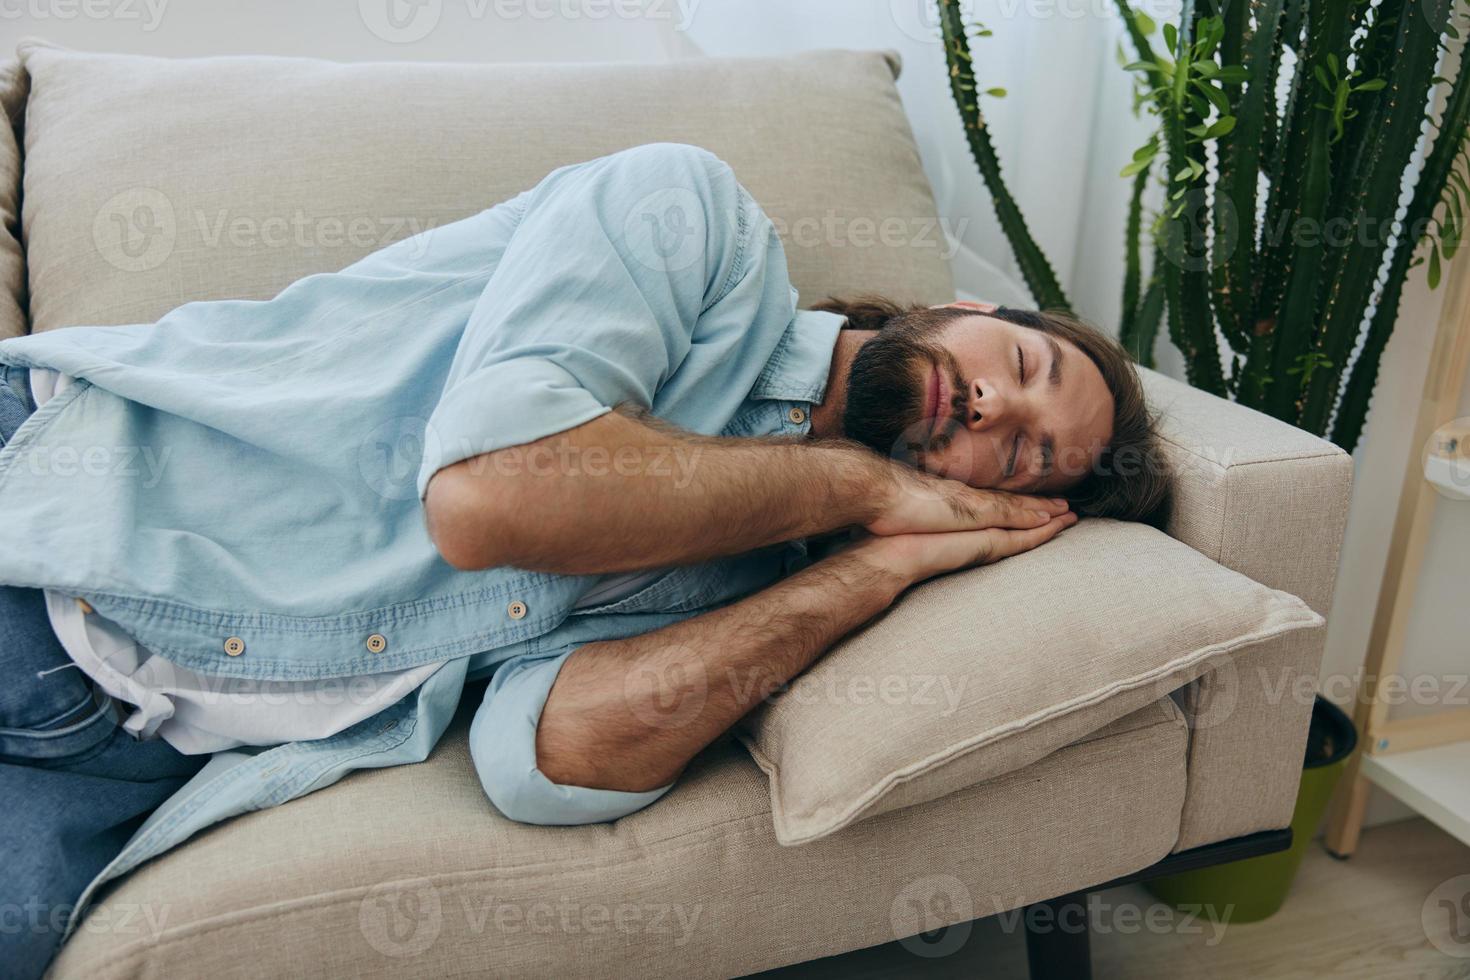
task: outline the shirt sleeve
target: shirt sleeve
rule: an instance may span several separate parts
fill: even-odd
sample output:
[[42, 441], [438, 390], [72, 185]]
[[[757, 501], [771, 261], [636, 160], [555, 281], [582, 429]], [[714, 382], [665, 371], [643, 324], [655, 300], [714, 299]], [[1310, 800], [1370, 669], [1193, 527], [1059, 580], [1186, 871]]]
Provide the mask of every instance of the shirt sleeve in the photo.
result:
[[518, 656], [497, 667], [471, 725], [469, 744], [474, 766], [487, 796], [502, 814], [515, 821], [540, 825], [563, 826], [612, 821], [644, 808], [666, 794], [673, 784], [642, 792], [627, 792], [552, 783], [537, 767], [536, 734], [541, 712], [556, 678], [572, 649], [549, 655]]
[[659, 388], [687, 356], [703, 315], [729, 294], [760, 278], [774, 238], [767, 219], [724, 162], [701, 148], [654, 143], [554, 171], [526, 196], [523, 214], [466, 325], [439, 400], [428, 422], [417, 483], [420, 499], [436, 470], [472, 456], [534, 441], [589, 421], [624, 403], [650, 409]]

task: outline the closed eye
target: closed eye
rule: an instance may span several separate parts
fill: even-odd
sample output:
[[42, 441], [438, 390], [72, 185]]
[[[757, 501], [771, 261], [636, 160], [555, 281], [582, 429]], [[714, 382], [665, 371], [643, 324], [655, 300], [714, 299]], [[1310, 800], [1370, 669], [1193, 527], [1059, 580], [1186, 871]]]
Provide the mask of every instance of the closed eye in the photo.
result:
[[1019, 343], [1016, 348], [1017, 352], [1018, 374], [1018, 379], [1021, 384], [1025, 384], [1025, 369], [1024, 352]]

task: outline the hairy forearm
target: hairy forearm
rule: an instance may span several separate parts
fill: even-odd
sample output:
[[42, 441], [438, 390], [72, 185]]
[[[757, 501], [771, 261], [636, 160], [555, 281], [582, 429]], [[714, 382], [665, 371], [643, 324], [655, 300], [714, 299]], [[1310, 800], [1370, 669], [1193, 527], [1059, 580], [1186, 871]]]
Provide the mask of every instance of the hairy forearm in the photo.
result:
[[829, 649], [838, 640], [889, 606], [909, 583], [909, 578], [878, 560], [861, 544], [824, 560], [744, 600], [647, 634], [624, 640], [587, 644], [565, 662], [543, 710], [537, 733], [538, 768], [554, 783], [644, 792], [672, 782], [691, 757]]
[[616, 412], [536, 443], [462, 461], [434, 476], [426, 502], [431, 533], [444, 556], [460, 568], [480, 568], [505, 565], [568, 575], [628, 571], [707, 560], [873, 520], [892, 488], [891, 463], [845, 441], [805, 441], [703, 437]]

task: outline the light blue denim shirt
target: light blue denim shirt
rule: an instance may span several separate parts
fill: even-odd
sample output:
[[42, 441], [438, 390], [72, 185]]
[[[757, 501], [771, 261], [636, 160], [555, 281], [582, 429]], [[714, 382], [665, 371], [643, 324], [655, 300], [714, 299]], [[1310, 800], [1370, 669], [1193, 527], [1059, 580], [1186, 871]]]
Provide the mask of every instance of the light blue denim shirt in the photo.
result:
[[413, 696], [327, 740], [221, 754], [154, 815], [97, 883], [116, 876], [222, 818], [290, 800], [359, 769], [421, 761], [448, 725], [466, 680], [494, 672], [470, 734], [477, 769], [491, 799], [510, 817], [548, 824], [608, 820], [646, 804], [662, 793], [624, 794], [553, 785], [535, 770], [535, 722], [562, 661], [581, 643], [645, 633], [769, 584], [801, 560], [800, 543], [671, 571], [614, 604], [571, 611], [598, 578], [534, 573], [508, 567], [466, 573], [442, 561], [426, 531], [420, 499], [433, 472], [455, 461], [554, 434], [629, 403], [693, 432], [739, 436], [807, 433], [810, 406], [823, 398], [840, 316], [798, 310], [782, 247], [771, 223], [723, 162], [698, 148], [658, 143], [560, 169], [511, 201], [383, 248], [338, 273], [308, 276], [269, 301], [189, 302], [154, 324], [70, 328], [0, 342], [0, 363], [51, 368], [79, 379], [28, 419], [0, 456], [0, 582], [78, 594], [157, 655], [204, 674], [279, 680], [348, 677], [443, 662]]

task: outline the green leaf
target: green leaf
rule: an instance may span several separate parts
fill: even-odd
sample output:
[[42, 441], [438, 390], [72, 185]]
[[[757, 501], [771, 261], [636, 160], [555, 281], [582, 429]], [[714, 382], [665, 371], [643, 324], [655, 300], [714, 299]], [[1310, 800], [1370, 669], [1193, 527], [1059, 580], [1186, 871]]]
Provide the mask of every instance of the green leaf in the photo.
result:
[[1212, 61], [1204, 60], [1191, 63], [1191, 69], [1197, 73], [1207, 78], [1215, 78], [1220, 72], [1220, 68]]
[[993, 87], [985, 90], [985, 95], [997, 98], [1004, 98], [1007, 94], [1007, 90], [1003, 87]]
[[1178, 34], [1178, 28], [1173, 23], [1166, 23], [1163, 28], [1163, 36], [1166, 47], [1171, 53], [1175, 53], [1177, 44]]
[[1465, 195], [1470, 196], [1470, 185], [1462, 174], [1457, 170], [1449, 170], [1449, 178]]
[[1452, 260], [1461, 242], [1461, 236], [1464, 223], [1464, 217], [1459, 199], [1457, 194], [1451, 193], [1448, 198], [1445, 208], [1445, 221], [1441, 223], [1441, 248], [1446, 261]]
[[1231, 132], [1234, 128], [1236, 124], [1236, 117], [1227, 115], [1220, 118], [1207, 129], [1203, 134], [1205, 138], [1217, 138], [1225, 135]]
[[1387, 79], [1377, 78], [1354, 87], [1352, 91], [1361, 92], [1369, 92], [1381, 90], [1387, 86]]
[[1136, 159], [1125, 166], [1119, 173], [1119, 177], [1131, 177], [1148, 168], [1152, 162], [1152, 158], [1146, 159]]
[[1208, 83], [1196, 82], [1197, 86], [1222, 115], [1229, 114], [1231, 110], [1230, 102], [1224, 91]]
[[1134, 13], [1134, 21], [1140, 32], [1145, 35], [1151, 35], [1156, 29], [1156, 25], [1152, 18], [1141, 10]]
[[1224, 84], [1242, 84], [1250, 79], [1250, 71], [1243, 66], [1237, 65], [1222, 67], [1218, 72], [1217, 80]]
[[1427, 280], [1430, 289], [1436, 289], [1441, 279], [1441, 265], [1439, 253], [1435, 243], [1431, 242], [1428, 260]]

